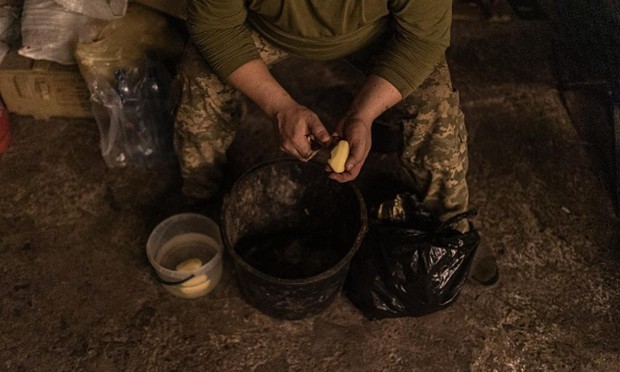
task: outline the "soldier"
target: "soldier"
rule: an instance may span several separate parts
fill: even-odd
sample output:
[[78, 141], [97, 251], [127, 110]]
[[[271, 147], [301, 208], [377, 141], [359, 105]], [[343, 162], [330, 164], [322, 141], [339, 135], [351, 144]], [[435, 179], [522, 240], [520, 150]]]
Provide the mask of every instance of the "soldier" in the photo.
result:
[[[304, 0], [189, 0], [187, 23], [192, 42], [187, 48], [180, 74], [183, 84], [183, 92], [176, 119], [175, 147], [179, 157], [186, 195], [198, 198], [209, 198], [216, 192], [222, 180], [222, 168], [226, 161], [226, 150], [233, 140], [240, 117], [240, 93], [250, 98], [273, 122], [281, 150], [305, 162], [311, 154], [309, 137], [326, 144], [332, 138], [315, 113], [296, 102], [269, 72], [269, 67], [291, 55], [314, 60], [348, 59], [368, 75], [337, 127], [337, 134], [351, 143], [344, 173], [330, 173], [329, 177], [339, 182], [353, 181], [359, 174], [371, 147], [371, 125], [376, 118], [390, 108], [398, 110], [404, 136], [401, 156], [402, 164], [412, 178], [425, 206], [443, 221], [468, 209], [467, 167], [467, 133], [458, 93], [453, 89], [445, 56], [450, 39], [452, 0]], [[463, 232], [468, 228], [465, 220], [457, 228]]]

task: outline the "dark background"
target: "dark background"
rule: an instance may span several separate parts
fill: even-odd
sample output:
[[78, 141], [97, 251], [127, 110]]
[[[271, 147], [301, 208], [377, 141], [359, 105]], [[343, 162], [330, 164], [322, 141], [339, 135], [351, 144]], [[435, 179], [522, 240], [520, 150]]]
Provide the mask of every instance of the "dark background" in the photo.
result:
[[[369, 321], [342, 295], [322, 314], [294, 322], [270, 318], [246, 303], [241, 297], [230, 260], [226, 260], [223, 280], [213, 292], [195, 301], [173, 298], [151, 278], [144, 245], [155, 223], [173, 212], [196, 210], [218, 219], [218, 203], [188, 205], [179, 193], [180, 179], [175, 165], [158, 169], [107, 169], [98, 148], [99, 134], [94, 120], [37, 119], [10, 115], [13, 143], [0, 161], [0, 369], [11, 371], [52, 370], [155, 370], [356, 371], [615, 370], [620, 363], [620, 274], [612, 240], [618, 223], [614, 207], [615, 153], [612, 115], [618, 63], [618, 3], [606, 1], [543, 1], [522, 8], [501, 1], [487, 11], [467, 3], [455, 3], [455, 18], [448, 58], [469, 128], [471, 205], [480, 211], [475, 221], [484, 241], [496, 255], [502, 276], [498, 285], [488, 289], [468, 281], [455, 305], [427, 317]], [[274, 72], [299, 100], [314, 108], [326, 121], [334, 120], [355, 80], [346, 64], [290, 60], [275, 67]], [[258, 162], [280, 157], [268, 120], [250, 104], [230, 154], [230, 174], [239, 174]], [[357, 183], [364, 190], [391, 172], [396, 156], [373, 152]]]

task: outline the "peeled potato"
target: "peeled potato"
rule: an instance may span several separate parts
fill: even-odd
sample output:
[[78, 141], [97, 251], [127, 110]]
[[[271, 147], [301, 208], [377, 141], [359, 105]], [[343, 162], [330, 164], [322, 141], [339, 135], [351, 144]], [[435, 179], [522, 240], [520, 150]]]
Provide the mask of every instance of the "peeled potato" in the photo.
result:
[[345, 170], [345, 164], [349, 154], [349, 145], [348, 141], [344, 140], [340, 140], [336, 145], [331, 151], [331, 156], [327, 163], [335, 173], [343, 173]]
[[179, 271], [192, 271], [197, 269], [201, 267], [202, 265], [202, 261], [198, 258], [190, 258], [180, 263], [176, 266], [176, 270]]
[[[176, 266], [176, 270], [182, 272], [190, 272], [194, 270], [199, 269], [202, 265], [202, 261], [197, 258], [191, 258], [180, 263]], [[205, 274], [200, 275], [196, 276], [189, 280], [181, 284], [181, 287], [192, 287], [200, 284], [209, 283]], [[180, 289], [185, 292], [183, 288]]]
[[193, 278], [177, 288], [188, 298], [193, 298], [198, 297], [204, 295], [208, 291], [211, 284], [211, 280], [204, 274], [198, 276]]

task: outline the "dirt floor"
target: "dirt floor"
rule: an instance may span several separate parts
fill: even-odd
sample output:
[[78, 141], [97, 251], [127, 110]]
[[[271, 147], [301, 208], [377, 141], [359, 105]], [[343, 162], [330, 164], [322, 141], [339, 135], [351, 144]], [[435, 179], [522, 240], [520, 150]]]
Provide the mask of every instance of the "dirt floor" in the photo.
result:
[[[485, 243], [496, 252], [502, 276], [499, 285], [487, 289], [468, 281], [457, 302], [446, 310], [426, 317], [368, 321], [341, 293], [326, 311], [305, 320], [289, 321], [270, 318], [246, 303], [240, 294], [230, 259], [226, 256], [223, 280], [213, 292], [195, 301], [174, 298], [151, 278], [144, 245], [153, 226], [164, 217], [179, 211], [198, 211], [218, 219], [218, 205], [185, 205], [179, 194], [180, 179], [174, 166], [150, 171], [106, 168], [98, 149], [99, 133], [93, 120], [37, 119], [11, 116], [13, 144], [0, 160], [0, 369], [10, 371], [126, 370], [311, 371], [496, 371], [557, 370], [612, 371], [620, 366], [620, 272], [611, 242], [617, 222], [604, 171], [596, 160], [597, 145], [579, 137], [556, 88], [551, 56], [551, 32], [548, 22], [519, 20], [495, 24], [472, 18], [455, 21], [449, 59], [470, 133], [470, 169], [471, 205], [480, 211], [475, 220]], [[304, 104], [316, 109], [329, 124], [340, 112], [355, 77], [342, 63], [319, 64], [293, 60], [278, 66], [275, 71]], [[266, 119], [250, 106], [230, 156], [232, 180], [252, 165], [279, 156]], [[358, 183], [366, 191], [390, 156], [373, 153]]]

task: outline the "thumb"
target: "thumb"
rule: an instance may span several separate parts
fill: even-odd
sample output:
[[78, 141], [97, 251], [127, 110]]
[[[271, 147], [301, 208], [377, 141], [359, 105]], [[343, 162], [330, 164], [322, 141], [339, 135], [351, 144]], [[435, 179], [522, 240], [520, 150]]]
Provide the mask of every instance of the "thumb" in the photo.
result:
[[349, 155], [345, 164], [345, 169], [346, 171], [350, 171], [352, 169], [363, 160], [363, 156], [360, 150], [360, 147], [355, 143], [350, 143], [349, 154]]
[[352, 138], [349, 142], [349, 155], [347, 160], [345, 164], [345, 168], [348, 172], [355, 167], [364, 163], [366, 158], [368, 154], [369, 144], [362, 138], [356, 138], [358, 139]]

